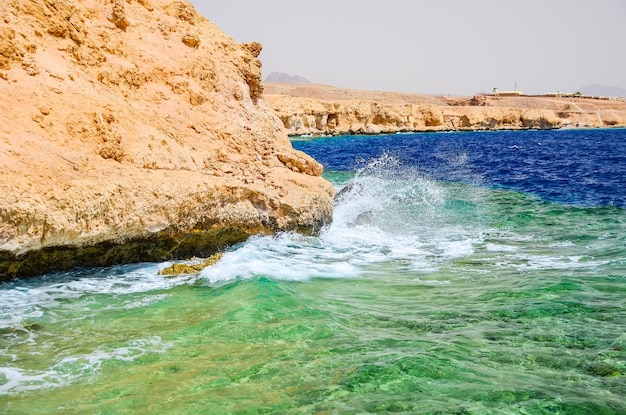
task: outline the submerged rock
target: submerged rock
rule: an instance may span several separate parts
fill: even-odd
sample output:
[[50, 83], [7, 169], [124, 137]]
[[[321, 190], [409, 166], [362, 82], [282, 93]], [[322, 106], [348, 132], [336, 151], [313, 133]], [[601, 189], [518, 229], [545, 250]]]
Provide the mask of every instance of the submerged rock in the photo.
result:
[[221, 252], [212, 255], [204, 261], [200, 263], [176, 263], [159, 271], [159, 274], [170, 277], [180, 275], [198, 274], [204, 269], [208, 267], [216, 264], [222, 258], [223, 254]]
[[340, 190], [335, 194], [334, 201], [335, 204], [343, 202], [353, 197], [357, 196], [361, 196], [364, 192], [364, 187], [362, 183], [357, 181], [353, 180], [346, 185]]
[[621, 374], [619, 367], [606, 362], [593, 362], [584, 366], [584, 370], [589, 374], [595, 376], [601, 377], [618, 376]]
[[1, 2], [0, 11], [4, 23], [0, 31], [0, 164], [0, 280], [87, 266], [208, 256], [253, 234], [295, 230], [313, 234], [332, 218], [333, 187], [320, 176], [323, 167], [309, 156], [293, 149], [279, 119], [262, 98], [260, 43], [237, 44], [185, 1], [153, 0], [147, 2], [60, 0], [52, 2]]

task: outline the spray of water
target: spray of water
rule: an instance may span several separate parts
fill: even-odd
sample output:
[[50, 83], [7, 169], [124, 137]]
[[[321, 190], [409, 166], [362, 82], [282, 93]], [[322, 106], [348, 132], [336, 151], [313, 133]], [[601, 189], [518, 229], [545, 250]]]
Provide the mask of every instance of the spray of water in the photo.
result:
[[459, 208], [470, 211], [476, 204], [471, 201], [456, 201], [458, 189], [427, 178], [413, 169], [407, 168], [394, 156], [384, 153], [378, 158], [359, 161], [354, 175], [350, 181], [338, 184], [333, 223], [318, 237], [309, 237], [293, 234], [253, 238], [233, 251], [226, 253], [220, 263], [203, 271], [200, 277], [213, 284], [240, 278], [260, 276], [286, 280], [306, 280], [312, 278], [356, 278], [380, 273], [386, 263], [418, 270], [432, 271], [437, 268], [438, 258], [448, 258], [471, 253], [473, 244], [477, 241], [476, 229], [464, 215], [458, 216]]
[[396, 232], [410, 229], [421, 224], [431, 224], [434, 219], [441, 214], [446, 199], [445, 190], [433, 180], [428, 179], [414, 169], [403, 166], [399, 159], [387, 153], [383, 153], [380, 157], [369, 160], [358, 160], [355, 177], [340, 190], [336, 198], [334, 221], [334, 227], [345, 231], [344, 226], [353, 227], [359, 225], [371, 225], [385, 232]]

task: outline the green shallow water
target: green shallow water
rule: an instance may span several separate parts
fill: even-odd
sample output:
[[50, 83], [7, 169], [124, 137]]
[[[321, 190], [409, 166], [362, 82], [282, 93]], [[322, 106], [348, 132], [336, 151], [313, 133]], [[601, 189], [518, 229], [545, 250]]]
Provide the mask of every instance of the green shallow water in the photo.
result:
[[155, 274], [165, 264], [143, 264], [53, 276], [1, 286], [3, 325], [0, 331], [0, 414], [208, 414], [231, 413], [338, 414], [387, 413], [454, 414], [626, 414], [626, 212], [617, 208], [580, 208], [548, 203], [521, 194], [448, 184], [403, 184], [384, 182], [383, 189], [387, 197], [368, 225], [352, 227], [340, 217], [334, 231], [318, 239], [288, 235], [278, 238], [260, 238], [232, 249], [212, 273], [164, 281]]

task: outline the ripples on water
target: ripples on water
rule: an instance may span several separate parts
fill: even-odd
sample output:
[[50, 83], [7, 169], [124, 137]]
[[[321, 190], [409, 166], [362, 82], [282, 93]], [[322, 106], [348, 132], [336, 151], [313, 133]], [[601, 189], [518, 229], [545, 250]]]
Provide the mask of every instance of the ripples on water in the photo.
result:
[[470, 183], [479, 183], [491, 187], [504, 188], [538, 195], [541, 199], [580, 206], [615, 206], [626, 207], [626, 183], [623, 172], [626, 165], [626, 129], [598, 130], [520, 131], [465, 133], [444, 133], [330, 137], [313, 140], [295, 141], [295, 147], [304, 151], [323, 161], [326, 168], [330, 170], [343, 171], [355, 168], [355, 152], [360, 158], [370, 159], [386, 152], [394, 155], [403, 166], [413, 168], [434, 179]]
[[[529, 170], [511, 164], [519, 147], [498, 154], [490, 137], [518, 147], [591, 140], [577, 132], [532, 133], [499, 137], [495, 133], [462, 135], [462, 143], [447, 135], [420, 135], [416, 137], [353, 137], [360, 145], [344, 143], [348, 138], [295, 143], [326, 154], [327, 176], [340, 189], [333, 224], [317, 238], [293, 234], [254, 238], [227, 251], [219, 263], [198, 275], [168, 279], [156, 275], [166, 264], [139, 264], [61, 274], [0, 286], [0, 413], [299, 413], [626, 414], [625, 362], [626, 216], [615, 170], [626, 167], [619, 154], [596, 175], [565, 192], [558, 188], [588, 175], [579, 165], [591, 165], [605, 153], [554, 156], [556, 163], [537, 164], [527, 154], [517, 162], [534, 166]], [[587, 184], [613, 174], [610, 193]], [[625, 139], [619, 129], [614, 142]]]

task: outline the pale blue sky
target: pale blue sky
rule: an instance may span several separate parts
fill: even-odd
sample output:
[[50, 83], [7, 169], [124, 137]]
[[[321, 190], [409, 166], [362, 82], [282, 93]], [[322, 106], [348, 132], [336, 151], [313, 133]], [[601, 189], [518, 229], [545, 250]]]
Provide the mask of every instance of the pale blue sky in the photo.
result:
[[274, 71], [303, 76], [314, 82], [351, 88], [465, 95], [491, 91], [494, 86], [503, 90], [517, 88], [527, 93], [570, 91], [592, 83], [626, 88], [626, 0], [527, 0], [523, 1], [489, 0], [377, 0], [317, 0], [313, 1], [277, 0], [255, 1], [247, 0], [209, 1], [191, 0], [197, 10], [239, 42], [260, 41], [264, 47], [261, 57], [264, 77]]

